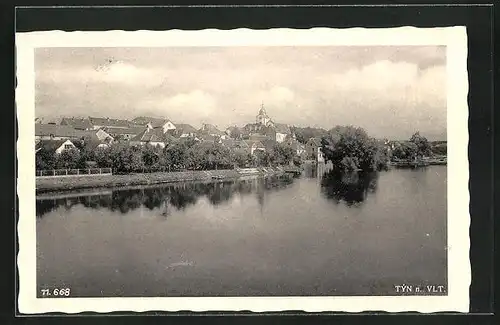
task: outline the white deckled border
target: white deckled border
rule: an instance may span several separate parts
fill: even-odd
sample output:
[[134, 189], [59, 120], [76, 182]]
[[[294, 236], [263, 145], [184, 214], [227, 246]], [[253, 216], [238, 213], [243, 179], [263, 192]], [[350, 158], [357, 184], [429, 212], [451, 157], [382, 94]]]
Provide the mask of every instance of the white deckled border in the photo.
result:
[[[402, 27], [383, 29], [367, 29], [363, 28], [343, 29], [316, 28], [305, 30], [281, 29], [259, 30], [239, 29], [226, 31], [218, 30], [186, 31], [146, 31], [66, 32], [60, 31], [21, 33], [16, 34], [18, 85], [16, 95], [19, 136], [17, 144], [19, 213], [18, 231], [19, 241], [18, 267], [19, 273], [19, 289], [18, 304], [19, 312], [26, 314], [53, 312], [77, 313], [87, 311], [101, 312], [130, 311], [243, 311], [265, 312], [295, 310], [310, 312], [336, 311], [343, 312], [384, 311], [393, 312], [412, 311], [425, 313], [444, 311], [469, 312], [470, 265], [469, 256], [469, 227], [470, 223], [468, 181], [469, 177], [468, 160], [468, 112], [467, 37], [465, 27], [429, 28]], [[358, 45], [447, 45], [447, 104], [448, 176], [448, 296], [352, 297], [208, 297], [116, 298], [36, 298], [36, 256], [34, 148], [34, 119], [35, 115], [34, 86], [34, 49], [40, 47], [161, 47], [184, 46], [354, 46]]]

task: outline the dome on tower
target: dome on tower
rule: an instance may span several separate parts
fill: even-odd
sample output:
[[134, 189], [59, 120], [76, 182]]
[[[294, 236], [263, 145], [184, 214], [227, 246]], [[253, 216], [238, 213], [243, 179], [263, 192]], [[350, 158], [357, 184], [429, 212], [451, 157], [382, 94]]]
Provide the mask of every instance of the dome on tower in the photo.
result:
[[259, 108], [259, 115], [267, 115], [266, 111], [262, 103], [260, 110]]

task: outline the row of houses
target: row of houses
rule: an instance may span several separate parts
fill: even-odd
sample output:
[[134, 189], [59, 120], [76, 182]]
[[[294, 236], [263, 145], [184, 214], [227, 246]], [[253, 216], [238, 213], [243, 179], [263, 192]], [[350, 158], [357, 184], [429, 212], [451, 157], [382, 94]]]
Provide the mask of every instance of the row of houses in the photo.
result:
[[175, 123], [167, 118], [159, 118], [144, 116], [137, 117], [132, 120], [91, 117], [85, 118], [65, 117], [58, 121], [51, 121], [47, 123], [41, 119], [35, 120], [35, 138], [40, 147], [42, 145], [49, 146], [48, 141], [56, 141], [50, 144], [51, 148], [56, 147], [58, 152], [70, 147], [73, 142], [79, 143], [84, 139], [96, 144], [96, 147], [104, 147], [116, 141], [126, 141], [132, 145], [149, 145], [164, 147], [168, 144], [182, 139], [189, 138], [206, 143], [219, 143], [231, 148], [245, 150], [252, 154], [257, 150], [269, 151], [276, 143], [283, 143], [293, 148], [297, 155], [322, 161], [323, 157], [319, 149], [321, 145], [319, 139], [312, 139], [305, 146], [298, 142], [288, 125], [274, 122], [269, 118], [263, 106], [259, 110], [255, 123], [249, 123], [242, 127], [232, 126], [223, 131], [219, 130], [214, 124], [204, 124], [198, 129], [189, 124]]

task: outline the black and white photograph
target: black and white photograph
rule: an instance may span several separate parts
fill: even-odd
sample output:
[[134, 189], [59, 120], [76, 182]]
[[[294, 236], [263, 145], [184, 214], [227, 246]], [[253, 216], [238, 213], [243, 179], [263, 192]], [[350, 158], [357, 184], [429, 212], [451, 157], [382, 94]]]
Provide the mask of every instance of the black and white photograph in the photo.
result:
[[52, 32], [18, 35], [19, 86], [16, 94], [20, 127], [18, 158], [20, 162], [19, 195], [25, 194], [19, 221], [20, 308], [27, 312], [145, 310], [251, 310], [362, 311], [372, 309], [398, 311], [467, 310], [469, 281], [467, 175], [462, 168], [467, 165], [467, 103], [466, 36], [463, 28], [338, 30], [333, 29], [200, 31], [138, 32]]

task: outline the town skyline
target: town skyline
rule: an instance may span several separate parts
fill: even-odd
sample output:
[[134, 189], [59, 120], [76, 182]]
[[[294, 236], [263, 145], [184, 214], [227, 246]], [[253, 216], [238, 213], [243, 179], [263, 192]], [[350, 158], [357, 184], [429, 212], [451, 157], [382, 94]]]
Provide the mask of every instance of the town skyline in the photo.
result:
[[323, 47], [179, 48], [116, 48], [63, 48], [37, 49], [35, 56], [36, 84], [36, 116], [48, 118], [96, 116], [131, 120], [138, 116], [167, 118], [177, 123], [187, 123], [197, 128], [206, 123], [215, 125], [222, 130], [234, 125], [243, 126], [248, 123], [253, 123], [262, 102], [273, 121], [299, 127], [316, 127], [328, 130], [337, 125], [355, 125], [366, 129], [368, 133], [378, 138], [406, 139], [417, 130], [430, 139], [446, 141], [446, 94], [445, 47], [431, 46], [406, 47], [392, 46], [379, 47]]

